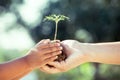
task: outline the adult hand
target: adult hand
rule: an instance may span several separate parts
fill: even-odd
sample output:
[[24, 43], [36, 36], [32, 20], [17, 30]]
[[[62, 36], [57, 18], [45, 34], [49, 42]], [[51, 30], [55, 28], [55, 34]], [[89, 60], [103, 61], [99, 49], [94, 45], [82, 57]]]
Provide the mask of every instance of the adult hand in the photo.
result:
[[55, 73], [64, 72], [76, 67], [83, 63], [90, 61], [89, 60], [89, 55], [85, 52], [83, 48], [83, 44], [78, 42], [79, 41], [71, 40], [64, 40], [66, 41], [62, 41], [61, 43], [63, 47], [63, 54], [64, 52], [67, 56], [68, 57], [64, 60], [66, 61], [59, 62], [57, 61], [51, 62], [48, 64], [53, 66], [54, 67], [50, 67], [46, 65], [47, 66], [44, 66], [40, 67], [40, 70], [44, 72], [51, 73]]

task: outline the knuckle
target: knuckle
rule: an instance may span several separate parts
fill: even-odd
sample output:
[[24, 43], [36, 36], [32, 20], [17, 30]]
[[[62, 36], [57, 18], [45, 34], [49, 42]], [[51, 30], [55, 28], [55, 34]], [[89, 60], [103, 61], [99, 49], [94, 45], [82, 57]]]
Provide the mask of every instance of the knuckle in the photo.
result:
[[55, 51], [59, 50], [59, 47], [55, 47], [54, 46], [53, 51]]
[[50, 61], [53, 61], [54, 59], [54, 57], [52, 57], [51, 56]]
[[42, 44], [37, 44], [35, 47], [35, 48], [40, 50], [41, 49], [45, 46]]
[[60, 47], [56, 47], [56, 50], [60, 50], [61, 48]]
[[31, 51], [29, 52], [33, 53], [37, 53], [37, 49], [33, 49], [35, 48], [31, 49]]
[[50, 48], [51, 46], [51, 44], [49, 44], [46, 46]]
[[54, 48], [50, 48], [50, 51], [53, 52], [54, 50]]
[[55, 45], [54, 43], [50, 43], [49, 46], [50, 47], [56, 46]]
[[53, 53], [50, 53], [49, 56], [52, 57], [53, 55]]
[[50, 46], [50, 51], [53, 52], [59, 50], [61, 50], [61, 47], [55, 46], [51, 47]]
[[56, 47], [55, 49], [56, 51], [61, 50], [61, 47]]
[[55, 47], [56, 52], [57, 51], [62, 49], [59, 47]]

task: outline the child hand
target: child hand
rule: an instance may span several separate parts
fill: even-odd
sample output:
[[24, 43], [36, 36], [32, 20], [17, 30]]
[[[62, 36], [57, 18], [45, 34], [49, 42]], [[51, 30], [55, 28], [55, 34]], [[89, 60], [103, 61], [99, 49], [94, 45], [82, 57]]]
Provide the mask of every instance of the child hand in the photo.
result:
[[57, 60], [57, 55], [58, 55], [62, 53], [61, 49], [62, 51], [62, 46], [61, 48], [60, 43], [51, 43], [49, 39], [45, 40], [43, 40], [38, 43], [34, 48], [30, 50], [28, 55], [25, 57], [27, 58], [25, 58], [29, 66], [33, 68], [37, 68], [42, 66], [46, 64], [55, 60], [56, 58]]

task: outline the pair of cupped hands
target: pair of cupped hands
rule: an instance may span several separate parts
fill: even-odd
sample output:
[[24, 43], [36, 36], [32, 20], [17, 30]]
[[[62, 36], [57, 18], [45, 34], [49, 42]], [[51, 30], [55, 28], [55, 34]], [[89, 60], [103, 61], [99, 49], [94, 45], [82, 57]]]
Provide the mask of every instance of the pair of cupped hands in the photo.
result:
[[[86, 58], [86, 54], [80, 50], [81, 46], [80, 47], [80, 42], [79, 42], [75, 40], [65, 40], [60, 42], [59, 40], [55, 41], [60, 44], [62, 48], [62, 50], [61, 48], [62, 53], [66, 55], [66, 59], [61, 61], [55, 61], [55, 60], [44, 65], [39, 68], [40, 70], [44, 72], [53, 74], [56, 73], [65, 72], [78, 66], [83, 63], [87, 62]], [[45, 44], [49, 44], [51, 42], [48, 38], [47, 40], [42, 40], [41, 43]], [[50, 65], [52, 66], [47, 66]]]
[[[52, 49], [52, 47], [50, 51], [52, 51], [51, 54], [46, 54], [49, 56], [53, 55], [54, 56], [60, 55], [61, 53], [66, 55], [66, 58], [63, 60], [61, 61], [55, 60], [59, 57], [52, 57], [49, 59], [45, 59], [48, 61], [42, 60], [42, 58], [45, 58], [46, 56], [45, 57], [41, 55], [37, 55], [40, 56], [37, 58], [41, 57], [41, 59], [40, 63], [41, 61], [42, 63], [40, 64], [44, 64], [44, 65], [37, 67], [42, 71], [48, 73], [54, 74], [55, 73], [65, 72], [78, 66], [83, 63], [87, 62], [86, 53], [83, 51], [82, 50], [81, 43], [75, 40], [67, 40], [61, 41], [57, 40], [54, 42], [50, 41], [52, 40], [46, 39], [45, 40], [41, 40], [36, 46], [38, 49], [39, 47], [39, 51], [35, 52], [37, 51], [33, 50], [32, 49], [31, 53], [39, 53], [41, 52], [42, 54], [42, 51], [48, 53], [46, 49], [41, 49], [43, 48], [57, 45], [58, 46], [59, 44], [59, 52], [56, 52], [54, 51], [58, 49], [56, 48], [57, 49]], [[37, 60], [36, 57], [34, 57], [32, 56], [37, 54], [29, 54], [31, 55], [29, 60], [33, 60]], [[33, 64], [36, 61], [30, 61], [30, 62], [33, 67], [34, 67]], [[39, 46], [39, 45], [43, 45], [44, 46]], [[49, 46], [46, 44], [50, 44]], [[31, 62], [33, 62], [33, 63], [32, 63]], [[35, 65], [36, 67], [36, 64]]]

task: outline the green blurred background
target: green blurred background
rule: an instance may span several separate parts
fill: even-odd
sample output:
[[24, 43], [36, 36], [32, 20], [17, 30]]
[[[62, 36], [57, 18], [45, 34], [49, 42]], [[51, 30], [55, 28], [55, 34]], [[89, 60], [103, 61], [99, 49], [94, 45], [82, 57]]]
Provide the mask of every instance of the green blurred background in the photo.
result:
[[[58, 39], [62, 40], [69, 39], [75, 39], [81, 42], [85, 42], [94, 43], [99, 42], [120, 41], [120, 0], [0, 0], [0, 63], [8, 61], [25, 55], [29, 49], [33, 47], [36, 43], [42, 39], [48, 38], [53, 39], [54, 31], [55, 27], [53, 22], [43, 22], [43, 18], [48, 15], [53, 14], [63, 14], [69, 17], [70, 17], [70, 21], [66, 21], [62, 22], [59, 23], [58, 34]], [[115, 65], [111, 65], [92, 63], [85, 63], [76, 68], [64, 73], [56, 74], [47, 74], [37, 70], [34, 71], [22, 78], [21, 80], [120, 80], [120, 66]]]

